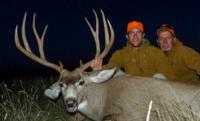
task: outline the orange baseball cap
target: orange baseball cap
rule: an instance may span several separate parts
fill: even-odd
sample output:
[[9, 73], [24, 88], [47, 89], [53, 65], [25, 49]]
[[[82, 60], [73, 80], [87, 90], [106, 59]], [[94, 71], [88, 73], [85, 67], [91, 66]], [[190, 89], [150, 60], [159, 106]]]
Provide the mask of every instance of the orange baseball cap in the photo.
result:
[[162, 24], [157, 30], [157, 36], [158, 34], [161, 30], [163, 31], [167, 31], [171, 32], [175, 37], [175, 31], [173, 27], [167, 24]]
[[144, 32], [144, 28], [142, 23], [138, 21], [132, 21], [128, 23], [127, 28], [127, 33], [128, 33], [134, 28], [138, 28], [139, 29], [143, 32]]

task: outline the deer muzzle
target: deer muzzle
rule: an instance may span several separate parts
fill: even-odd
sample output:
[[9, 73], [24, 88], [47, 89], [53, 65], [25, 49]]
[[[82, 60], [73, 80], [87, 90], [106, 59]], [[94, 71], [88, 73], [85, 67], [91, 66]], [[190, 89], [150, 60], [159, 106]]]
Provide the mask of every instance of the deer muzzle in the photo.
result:
[[77, 111], [78, 107], [78, 103], [75, 98], [70, 98], [66, 100], [65, 105], [66, 103], [66, 108], [67, 112], [71, 113], [75, 113]]

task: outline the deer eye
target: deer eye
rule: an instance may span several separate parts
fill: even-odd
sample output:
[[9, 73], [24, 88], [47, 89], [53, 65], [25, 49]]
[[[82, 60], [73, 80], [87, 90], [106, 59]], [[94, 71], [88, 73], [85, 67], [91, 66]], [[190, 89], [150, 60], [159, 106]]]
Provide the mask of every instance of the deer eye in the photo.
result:
[[80, 84], [81, 86], [85, 84], [85, 82], [86, 81], [82, 80], [79, 82], [79, 86]]
[[59, 82], [59, 86], [62, 87], [63, 87], [63, 82], [61, 82], [63, 81]]

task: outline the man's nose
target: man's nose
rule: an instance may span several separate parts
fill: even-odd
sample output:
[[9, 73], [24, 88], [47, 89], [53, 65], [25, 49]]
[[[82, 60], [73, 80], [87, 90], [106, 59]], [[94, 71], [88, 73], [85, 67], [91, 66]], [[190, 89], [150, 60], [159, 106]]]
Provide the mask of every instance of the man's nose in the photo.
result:
[[167, 38], [163, 39], [163, 43], [166, 44], [167, 44], [167, 39], [165, 39]]
[[138, 36], [137, 35], [135, 32], [133, 35], [134, 38]]

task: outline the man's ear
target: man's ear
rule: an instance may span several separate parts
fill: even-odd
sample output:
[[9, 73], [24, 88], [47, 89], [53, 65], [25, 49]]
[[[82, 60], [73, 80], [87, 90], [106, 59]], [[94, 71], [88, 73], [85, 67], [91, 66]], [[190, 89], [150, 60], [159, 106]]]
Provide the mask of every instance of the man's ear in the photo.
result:
[[145, 37], [145, 33], [143, 33], [143, 39]]
[[158, 38], [156, 41], [158, 46], [159, 45], [160, 45]]
[[52, 85], [47, 89], [45, 90], [44, 95], [50, 98], [51, 99], [55, 100], [56, 99], [57, 99], [61, 91], [61, 87], [59, 86], [60, 82], [59, 80], [58, 82], [57, 82]]
[[177, 43], [176, 42], [176, 39], [178, 38], [174, 37], [173, 40], [173, 44]]
[[160, 45], [160, 43], [158, 39], [158, 35], [157, 37], [157, 41], [156, 39], [157, 45], [161, 46]]
[[129, 40], [127, 33], [126, 35], [126, 39]]
[[104, 82], [109, 79], [115, 74], [116, 68], [111, 68], [113, 69], [108, 69], [102, 70], [96, 73], [95, 75], [93, 74], [89, 76], [89, 80], [92, 82], [96, 83], [100, 83]]

